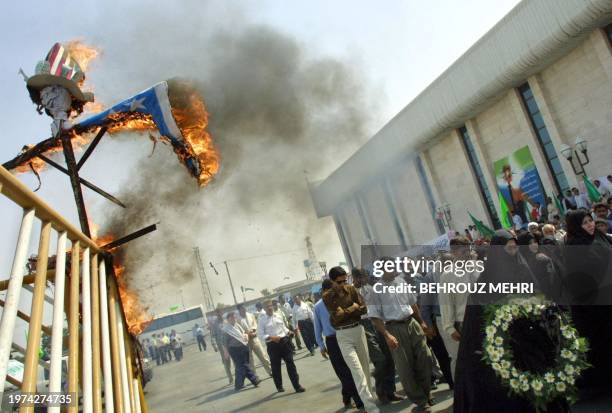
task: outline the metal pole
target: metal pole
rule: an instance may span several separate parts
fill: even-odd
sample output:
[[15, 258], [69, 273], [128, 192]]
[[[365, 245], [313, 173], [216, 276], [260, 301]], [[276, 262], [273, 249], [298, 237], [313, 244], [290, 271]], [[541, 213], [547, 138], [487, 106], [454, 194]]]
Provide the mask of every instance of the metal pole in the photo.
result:
[[[21, 390], [26, 393], [34, 393], [36, 390], [41, 332], [42, 316], [44, 304], [44, 298], [46, 286], [46, 277], [48, 262], [50, 236], [52, 226], [51, 222], [42, 222], [38, 251], [38, 255], [36, 267], [36, 276], [32, 301], [26, 353], [24, 365], [24, 371]], [[34, 406], [22, 406], [19, 413], [30, 413], [34, 411]]]
[[124, 413], [124, 396], [122, 392], [121, 375], [121, 365], [120, 358], [123, 356], [120, 354], [118, 324], [117, 301], [118, 300], [116, 287], [114, 289], [114, 280], [112, 276], [108, 278], [109, 286], [108, 302], [109, 320], [112, 355], [113, 392], [114, 395], [115, 411], [119, 413]]
[[139, 397], [135, 397], [135, 403], [136, 413], [141, 413], [142, 411], [141, 409], [139, 389], [138, 378], [134, 378], [133, 381], [133, 393]]
[[141, 378], [138, 378], [138, 387], [139, 397], [142, 413], [148, 413], [148, 408], [144, 394], [142, 386]]
[[92, 386], [93, 410], [94, 413], [102, 413], [102, 407], [101, 379], [100, 360], [100, 308], [98, 258], [99, 254], [94, 254], [92, 258], [91, 273], [91, 311], [92, 315], [91, 319], [92, 323]]
[[224, 261], [225, 266], [229, 281], [232, 292], [235, 305], [239, 305], [238, 304], [232, 281], [229, 270], [227, 261]]
[[136, 412], [136, 399], [133, 386], [132, 385], [134, 375], [133, 372], [133, 362], [132, 343], [132, 339], [126, 326], [124, 321], [124, 315], [121, 318], [124, 329], [124, 336], [126, 352], [127, 378], [128, 378], [127, 383], [129, 390], [131, 412]]
[[79, 180], [78, 170], [70, 137], [64, 133], [61, 137], [62, 145], [66, 163], [70, 176], [71, 184], [77, 208], [80, 223], [82, 231], [88, 238], [91, 238], [90, 230], [85, 205]]
[[106, 271], [104, 258], [101, 258], [99, 266], [99, 282], [100, 304], [100, 318], [102, 342], [102, 355], [104, 383], [104, 408], [107, 413], [114, 413], [113, 396], [113, 381], [111, 359], [111, 353], [109, 327], [108, 310], [108, 291], [106, 281]]
[[129, 388], [130, 386], [128, 376], [126, 358], [127, 354], [126, 353], [124, 333], [123, 319], [118, 300], [114, 303], [116, 307], [118, 340], [120, 360], [121, 385], [123, 397], [123, 407], [125, 412], [131, 412], [130, 401], [130, 392]]
[[11, 272], [10, 280], [5, 300], [6, 301], [0, 322], [0, 400], [3, 400], [3, 395], [7, 373], [8, 361], [10, 354], [13, 335], [19, 303], [19, 298], [24, 276], [26, 259], [30, 240], [32, 226], [35, 213], [34, 209], [24, 210]]
[[[53, 319], [51, 341], [51, 360], [49, 378], [49, 392], [61, 392], [62, 354], [64, 314], [64, 300], [65, 278], [66, 252], [67, 232], [64, 231], [59, 234], [57, 246], [57, 253], [54, 286]], [[48, 407], [48, 413], [59, 413], [61, 407], [57, 406]]]
[[84, 251], [82, 267], [82, 353], [83, 367], [82, 376], [83, 406], [83, 413], [91, 413], [93, 409], [92, 396], [92, 339], [91, 330], [92, 326], [91, 315], [90, 255], [90, 250], [88, 246]]
[[68, 391], [74, 398], [75, 402], [69, 408], [67, 411], [77, 413], [79, 409], [78, 405], [79, 363], [79, 293], [80, 241], [75, 241], [72, 246], [70, 283], [69, 300], [69, 316], [68, 320], [69, 332], [68, 378]]

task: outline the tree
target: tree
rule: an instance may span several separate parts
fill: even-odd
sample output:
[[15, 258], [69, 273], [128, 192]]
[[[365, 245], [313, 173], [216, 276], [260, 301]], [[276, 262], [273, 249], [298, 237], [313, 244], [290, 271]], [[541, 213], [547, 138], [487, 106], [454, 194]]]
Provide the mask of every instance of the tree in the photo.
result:
[[266, 287], [264, 290], [263, 288], [260, 292], [264, 297], [267, 296], [272, 295], [272, 294]]

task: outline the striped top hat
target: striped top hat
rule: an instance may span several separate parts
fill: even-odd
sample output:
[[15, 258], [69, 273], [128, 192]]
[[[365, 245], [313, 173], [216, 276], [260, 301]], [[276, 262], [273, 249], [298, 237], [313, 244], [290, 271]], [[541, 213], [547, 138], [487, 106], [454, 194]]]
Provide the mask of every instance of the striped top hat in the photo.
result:
[[77, 62], [71, 57], [67, 49], [59, 43], [55, 43], [47, 55], [44, 60], [38, 62], [35, 69], [35, 74], [27, 79], [27, 87], [33, 102], [40, 105], [40, 90], [48, 86], [55, 85], [62, 86], [68, 90], [72, 96], [73, 100], [81, 103], [90, 102], [94, 100], [93, 93], [81, 91], [80, 85], [85, 79], [84, 73]]

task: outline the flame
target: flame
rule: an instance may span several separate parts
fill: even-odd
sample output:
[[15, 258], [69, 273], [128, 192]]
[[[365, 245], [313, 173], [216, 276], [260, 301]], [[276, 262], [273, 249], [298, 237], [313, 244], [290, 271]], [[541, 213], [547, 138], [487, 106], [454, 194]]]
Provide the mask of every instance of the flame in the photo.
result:
[[[124, 276], [125, 270], [125, 266], [120, 263], [120, 255], [115, 254], [113, 268], [117, 282], [120, 297], [127, 323], [129, 332], [133, 335], [140, 335], [154, 318], [147, 312], [148, 308], [144, 307], [140, 301], [137, 294], [127, 286], [126, 280]], [[110, 233], [98, 237], [98, 233], [100, 226], [90, 220], [90, 228], [92, 236], [92, 240], [99, 246], [103, 246], [113, 241], [116, 237]]]
[[148, 325], [153, 321], [153, 317], [148, 313], [147, 308], [143, 307], [136, 293], [127, 287], [124, 276], [125, 267], [119, 264], [115, 264], [114, 267], [119, 293], [127, 323], [129, 332], [133, 335], [140, 335]]
[[[182, 93], [180, 100], [173, 99], [173, 106], [172, 113], [182, 134], [188, 145], [187, 152], [198, 160], [200, 170], [200, 174], [198, 180], [200, 186], [204, 186], [210, 182], [219, 170], [220, 162], [220, 156], [213, 143], [212, 137], [206, 129], [208, 125], [208, 114], [203, 100], [200, 94], [194, 89], [184, 84], [179, 86]], [[186, 158], [185, 154], [177, 153], [185, 164]], [[176, 88], [176, 81], [172, 86]]]
[[101, 49], [85, 44], [82, 40], [78, 39], [67, 42], [65, 46], [71, 58], [75, 60], [79, 65], [82, 71], [86, 73], [91, 62], [99, 56], [101, 52]]

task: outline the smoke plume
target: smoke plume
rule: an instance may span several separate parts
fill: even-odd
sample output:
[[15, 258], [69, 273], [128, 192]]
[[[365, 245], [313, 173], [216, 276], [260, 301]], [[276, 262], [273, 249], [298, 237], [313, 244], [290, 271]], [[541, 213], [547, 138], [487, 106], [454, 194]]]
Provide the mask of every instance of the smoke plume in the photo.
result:
[[[199, 11], [194, 2], [191, 7], [166, 13], [139, 11], [127, 24], [122, 16], [106, 16], [109, 31], [120, 30], [121, 38], [93, 36], [94, 42], [99, 41], [104, 51], [93, 82], [103, 91], [102, 100], [112, 102], [164, 79], [178, 76], [191, 79], [203, 96], [210, 115], [209, 130], [221, 156], [221, 169], [214, 181], [205, 188], [199, 188], [168, 148], [159, 146], [151, 157], [143, 156], [129, 173], [132, 178], [117, 194], [129, 207], [110, 216], [103, 228], [121, 235], [160, 220], [159, 230], [153, 235], [131, 243], [125, 250], [124, 262], [130, 282], [138, 289], [157, 280], [172, 279], [178, 284], [187, 282], [194, 274], [192, 247], [197, 245], [218, 250], [249, 248], [248, 243], [267, 242], [271, 251], [282, 249], [285, 243], [300, 240], [311, 231], [335, 243], [333, 226], [323, 231], [313, 212], [305, 177], [321, 179], [341, 164], [367, 137], [372, 104], [366, 97], [364, 76], [349, 62], [323, 57], [291, 37], [271, 27], [250, 23], [243, 17], [231, 13], [233, 22], [231, 28], [210, 25], [210, 10]], [[244, 252], [227, 252], [226, 257]]]

